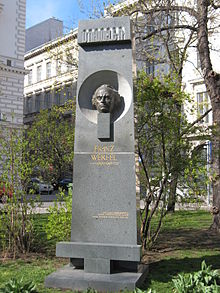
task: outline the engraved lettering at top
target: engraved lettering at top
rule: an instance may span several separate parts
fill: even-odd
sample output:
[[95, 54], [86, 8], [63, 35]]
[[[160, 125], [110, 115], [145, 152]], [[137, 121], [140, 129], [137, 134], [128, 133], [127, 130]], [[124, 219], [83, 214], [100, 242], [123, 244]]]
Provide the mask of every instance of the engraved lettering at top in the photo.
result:
[[125, 40], [125, 28], [121, 26], [119, 27], [96, 28], [90, 29], [84, 29], [82, 32], [82, 43], [100, 42], [109, 41], [116, 41]]

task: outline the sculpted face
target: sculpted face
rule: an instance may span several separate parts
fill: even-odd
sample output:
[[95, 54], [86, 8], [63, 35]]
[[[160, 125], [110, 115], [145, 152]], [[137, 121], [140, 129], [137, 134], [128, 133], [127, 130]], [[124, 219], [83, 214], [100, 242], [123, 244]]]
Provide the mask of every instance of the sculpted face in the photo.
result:
[[111, 87], [108, 85], [102, 85], [96, 90], [92, 98], [92, 104], [94, 105], [98, 112], [103, 113], [111, 113], [113, 110], [117, 101], [116, 100], [120, 97], [116, 90], [115, 90]]
[[98, 112], [107, 113], [111, 112], [114, 106], [114, 97], [111, 92], [108, 88], [101, 88], [103, 89], [99, 89], [96, 94], [96, 107], [98, 111]]

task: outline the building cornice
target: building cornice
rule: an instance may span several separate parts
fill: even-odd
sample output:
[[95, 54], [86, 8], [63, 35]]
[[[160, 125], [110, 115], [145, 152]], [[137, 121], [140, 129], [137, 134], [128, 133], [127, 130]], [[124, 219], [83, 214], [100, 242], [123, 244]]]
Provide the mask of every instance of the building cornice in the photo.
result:
[[198, 77], [196, 78], [195, 78], [191, 80], [189, 80], [189, 83], [193, 85], [204, 84], [204, 79], [202, 77]]
[[54, 40], [44, 44], [38, 47], [33, 49], [25, 54], [24, 59], [25, 61], [31, 59], [31, 58], [49, 50], [61, 45], [73, 39], [75, 39], [77, 38], [77, 34], [78, 30], [77, 28], [66, 35], [62, 37], [60, 37]]
[[0, 63], [0, 70], [13, 73], [18, 74], [22, 74], [24, 75], [28, 73], [29, 71], [23, 68], [8, 66], [2, 63]]

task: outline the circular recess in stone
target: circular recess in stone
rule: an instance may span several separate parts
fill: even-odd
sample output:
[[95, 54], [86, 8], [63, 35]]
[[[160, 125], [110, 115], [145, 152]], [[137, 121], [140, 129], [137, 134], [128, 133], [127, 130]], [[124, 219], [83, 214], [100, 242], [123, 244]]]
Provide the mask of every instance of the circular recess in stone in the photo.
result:
[[103, 71], [98, 71], [88, 76], [82, 84], [79, 91], [78, 98], [79, 107], [81, 111], [88, 120], [94, 123], [97, 123], [97, 115], [98, 111], [93, 107], [92, 102], [92, 97], [94, 93], [97, 88], [104, 84], [108, 84], [118, 91], [121, 97], [121, 102], [120, 107], [113, 111], [111, 118], [112, 121], [117, 121], [123, 117], [129, 109], [131, 104], [132, 98], [132, 93], [131, 88], [127, 80], [120, 74], [114, 71], [106, 70], [101, 70]]

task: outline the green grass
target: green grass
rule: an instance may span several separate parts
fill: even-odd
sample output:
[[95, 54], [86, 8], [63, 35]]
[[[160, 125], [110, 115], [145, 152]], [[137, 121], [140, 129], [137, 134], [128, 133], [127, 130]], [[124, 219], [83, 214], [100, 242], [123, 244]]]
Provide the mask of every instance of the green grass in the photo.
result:
[[[5, 283], [12, 278], [16, 278], [19, 279], [23, 277], [24, 282], [32, 280], [37, 286], [38, 291], [41, 293], [54, 293], [61, 292], [60, 290], [50, 289], [44, 287], [44, 278], [58, 267], [63, 266], [61, 265], [65, 263], [59, 259], [45, 259], [41, 257], [33, 258], [22, 260], [0, 262], [0, 287], [3, 287]], [[72, 292], [69, 289], [66, 293]]]
[[[149, 273], [142, 287], [142, 290], [153, 289], [160, 293], [173, 292], [172, 279], [179, 273], [189, 273], [199, 271], [201, 267], [201, 263], [205, 258], [207, 265], [211, 265], [216, 269], [220, 269], [220, 237], [213, 234], [207, 230], [211, 224], [212, 218], [209, 212], [202, 211], [179, 211], [175, 213], [168, 215], [163, 224], [161, 233], [152, 251], [147, 253], [143, 258], [145, 262], [150, 263], [149, 269]], [[54, 252], [54, 241], [47, 241], [43, 226], [47, 219], [47, 215], [38, 215], [35, 219], [35, 228], [36, 238], [34, 244], [35, 252], [41, 253], [40, 257], [35, 254], [23, 260], [20, 259], [15, 261], [11, 260], [0, 262], [0, 287], [12, 277], [20, 278], [23, 276], [25, 281], [31, 280], [36, 284], [40, 293], [57, 293], [62, 291], [51, 289], [44, 288], [44, 278], [53, 271], [62, 266], [67, 260], [61, 260], [54, 257], [50, 257]]]
[[172, 230], [185, 229], [183, 228], [189, 229], [193, 228], [194, 229], [208, 229], [211, 224], [212, 219], [212, 215], [208, 212], [203, 210], [200, 210], [196, 211], [180, 211], [176, 212], [173, 214], [168, 214], [164, 220], [163, 225], [162, 231], [165, 230], [167, 231]]
[[[212, 220], [212, 215], [208, 212], [203, 210], [199, 210], [197, 211], [178, 211], [174, 213], [167, 214], [163, 221], [162, 226], [162, 230], [160, 231], [171, 231], [181, 229], [192, 229], [190, 228], [197, 229], [208, 229], [211, 224]], [[152, 223], [152, 227], [155, 227], [158, 219], [156, 215], [155, 220], [153, 217]]]
[[197, 250], [181, 250], [175, 251], [171, 256], [166, 256], [161, 260], [150, 265], [150, 271], [142, 287], [145, 291], [149, 287], [157, 292], [166, 293], [173, 292], [173, 288], [172, 279], [176, 277], [180, 273], [190, 273], [195, 272], [200, 270], [202, 261], [205, 260], [207, 265], [212, 265], [213, 269], [220, 269], [220, 250], [212, 250], [201, 249]]

